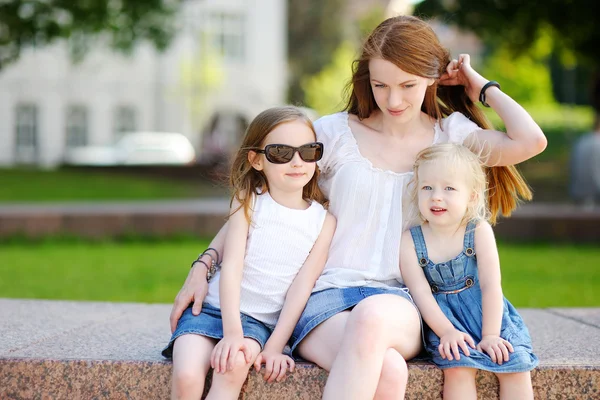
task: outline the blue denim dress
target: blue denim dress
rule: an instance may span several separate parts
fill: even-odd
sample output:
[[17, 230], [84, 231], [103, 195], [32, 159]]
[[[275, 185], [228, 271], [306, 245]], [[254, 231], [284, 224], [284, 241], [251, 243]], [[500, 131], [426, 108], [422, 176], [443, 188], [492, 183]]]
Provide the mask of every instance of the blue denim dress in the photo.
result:
[[[471, 221], [467, 226], [464, 239], [463, 251], [452, 260], [435, 264], [429, 259], [421, 226], [412, 227], [410, 231], [414, 242], [419, 264], [422, 268], [429, 283], [434, 297], [442, 311], [457, 329], [470, 335], [477, 345], [482, 340], [482, 295], [478, 277], [477, 260], [474, 243], [475, 224]], [[510, 342], [514, 349], [514, 353], [509, 353], [509, 361], [500, 365], [493, 362], [487, 353], [471, 349], [469, 358], [460, 350], [460, 360], [449, 360], [441, 358], [438, 348], [441, 339], [427, 326], [425, 332], [425, 348], [439, 368], [467, 367], [490, 371], [496, 373], [510, 373], [530, 371], [538, 365], [539, 361], [533, 353], [529, 332], [517, 311], [504, 297], [504, 308], [500, 336]]]

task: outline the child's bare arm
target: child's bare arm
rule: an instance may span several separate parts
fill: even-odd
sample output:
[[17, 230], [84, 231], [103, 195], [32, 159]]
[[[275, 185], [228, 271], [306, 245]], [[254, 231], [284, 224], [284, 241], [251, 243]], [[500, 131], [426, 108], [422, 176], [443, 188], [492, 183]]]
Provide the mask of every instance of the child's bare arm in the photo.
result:
[[[233, 368], [233, 362], [238, 351], [243, 351], [246, 357], [247, 362], [251, 362], [252, 356], [249, 350], [243, 344], [243, 333], [240, 315], [240, 290], [249, 225], [242, 207], [230, 216], [224, 247], [224, 257], [221, 265], [219, 294], [222, 318], [224, 337], [215, 347], [211, 359], [211, 365], [219, 372], [224, 372]], [[232, 211], [240, 206], [235, 200], [232, 205]]]
[[432, 294], [431, 289], [428, 283], [421, 266], [419, 266], [413, 240], [410, 231], [405, 231], [402, 236], [400, 250], [400, 266], [403, 279], [409, 290], [424, 320], [440, 339], [441, 344], [439, 349], [441, 357], [453, 360], [453, 353], [455, 358], [460, 360], [460, 355], [458, 351], [458, 345], [462, 348], [466, 356], [470, 355], [467, 344], [474, 348], [475, 346], [473, 339], [467, 334], [456, 329], [441, 310]]
[[487, 222], [482, 222], [478, 224], [475, 233], [475, 244], [480, 285], [482, 293], [482, 340], [478, 347], [490, 355], [493, 361], [501, 364], [503, 360], [508, 362], [508, 353], [512, 350], [512, 346], [500, 337], [503, 309], [504, 305], [501, 281], [500, 265], [498, 252], [492, 228]]
[[[295, 326], [299, 319], [311, 293], [316, 281], [322, 272], [326, 261], [331, 242], [336, 226], [336, 219], [329, 212], [326, 217], [321, 231], [311, 251], [287, 292], [284, 305], [274, 331], [267, 342], [263, 351], [255, 363], [255, 368], [259, 371], [261, 363], [266, 361], [265, 356], [277, 354], [281, 355], [285, 346], [291, 335]], [[285, 369], [279, 374], [270, 374], [268, 378], [265, 373], [265, 378], [271, 381], [276, 379], [279, 380], [285, 375]]]
[[285, 346], [308, 300], [316, 281], [322, 272], [326, 261], [330, 245], [336, 225], [336, 219], [332, 215], [328, 213], [324, 222], [321, 232], [314, 245], [304, 264], [296, 276], [286, 295], [286, 299], [275, 329], [265, 347], [267, 347], [281, 351]]

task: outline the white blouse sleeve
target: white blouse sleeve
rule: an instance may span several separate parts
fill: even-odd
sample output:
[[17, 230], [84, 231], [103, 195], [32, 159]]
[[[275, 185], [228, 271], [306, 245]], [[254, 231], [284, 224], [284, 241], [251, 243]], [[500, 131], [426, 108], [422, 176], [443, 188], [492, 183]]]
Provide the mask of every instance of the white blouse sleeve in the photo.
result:
[[335, 151], [336, 145], [342, 133], [341, 119], [338, 114], [323, 116], [314, 122], [314, 126], [317, 138], [318, 141], [323, 143], [324, 150], [322, 159], [317, 163], [322, 172], [326, 174], [331, 170], [336, 163], [339, 156], [339, 152]]
[[478, 125], [459, 112], [455, 112], [441, 121], [442, 130], [447, 136], [449, 143], [463, 144], [464, 140], [472, 133], [476, 131], [483, 130]]

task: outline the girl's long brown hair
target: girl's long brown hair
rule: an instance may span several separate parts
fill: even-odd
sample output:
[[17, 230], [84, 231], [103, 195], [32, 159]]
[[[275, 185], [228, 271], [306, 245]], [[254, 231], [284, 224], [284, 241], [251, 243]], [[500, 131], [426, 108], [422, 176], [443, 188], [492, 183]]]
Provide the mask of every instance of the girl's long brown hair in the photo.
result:
[[[265, 175], [260, 171], [253, 168], [248, 159], [249, 152], [264, 147], [264, 142], [268, 134], [281, 124], [297, 121], [304, 123], [311, 129], [316, 140], [315, 130], [311, 121], [299, 108], [291, 106], [269, 108], [256, 116], [247, 129], [241, 146], [235, 157], [232, 165], [229, 179], [233, 192], [230, 206], [235, 199], [241, 204], [232, 214], [243, 207], [245, 216], [249, 223], [251, 222], [250, 212], [253, 194], [260, 195], [267, 192], [269, 188]], [[318, 166], [315, 166], [315, 173], [303, 190], [303, 199], [317, 201], [326, 207], [328, 202], [318, 185], [318, 179], [320, 172]]]
[[[442, 46], [430, 25], [421, 19], [411, 16], [398, 16], [383, 21], [370, 35], [365, 42], [359, 59], [354, 61], [352, 78], [348, 85], [349, 98], [345, 107], [348, 112], [357, 115], [359, 119], [367, 118], [378, 108], [371, 88], [369, 70], [369, 61], [373, 58], [380, 58], [391, 62], [407, 73], [427, 78], [432, 78], [436, 81], [427, 89], [421, 110], [436, 120], [449, 116], [454, 111], [459, 111], [483, 129], [493, 129], [491, 124], [480, 109], [469, 99], [463, 86], [438, 86], [438, 80], [444, 73], [451, 59], [449, 51]], [[496, 223], [499, 213], [508, 217], [516, 207], [519, 198], [530, 201], [532, 197], [531, 190], [515, 167], [511, 166], [491, 167], [486, 168], [489, 189], [488, 196], [489, 209], [491, 214], [490, 223]]]

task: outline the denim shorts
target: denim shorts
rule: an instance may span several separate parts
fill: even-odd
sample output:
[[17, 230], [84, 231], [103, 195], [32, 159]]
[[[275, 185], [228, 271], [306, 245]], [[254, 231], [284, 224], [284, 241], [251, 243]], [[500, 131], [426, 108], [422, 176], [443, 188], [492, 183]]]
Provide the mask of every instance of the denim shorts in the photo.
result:
[[410, 301], [417, 308], [405, 287], [362, 287], [336, 288], [328, 289], [311, 294], [306, 306], [293, 332], [291, 340], [291, 350], [294, 351], [299, 343], [315, 328], [320, 324], [335, 315], [351, 308], [358, 304], [362, 300], [373, 295], [386, 294], [392, 294], [400, 296]]
[[[223, 329], [221, 313], [219, 309], [207, 303], [203, 303], [201, 314], [195, 317], [192, 313], [192, 304], [184, 311], [173, 334], [167, 347], [162, 350], [162, 355], [167, 358], [172, 358], [173, 348], [174, 341], [180, 336], [187, 334], [195, 334], [217, 339], [223, 339]], [[268, 326], [257, 320], [245, 314], [241, 313], [241, 320], [244, 337], [254, 339], [259, 343], [262, 350], [272, 332], [273, 328]]]

